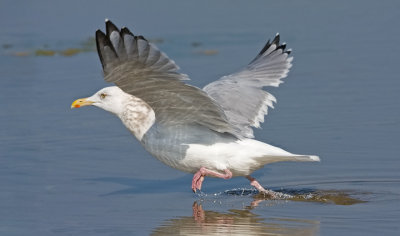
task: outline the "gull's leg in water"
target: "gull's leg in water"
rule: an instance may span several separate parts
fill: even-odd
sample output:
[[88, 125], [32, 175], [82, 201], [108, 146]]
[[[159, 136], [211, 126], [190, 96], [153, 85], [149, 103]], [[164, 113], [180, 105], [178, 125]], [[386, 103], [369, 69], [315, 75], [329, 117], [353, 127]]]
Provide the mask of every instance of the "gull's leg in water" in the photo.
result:
[[224, 170], [225, 173], [223, 174], [210, 170], [209, 170], [204, 167], [201, 167], [199, 171], [194, 174], [192, 181], [192, 188], [193, 192], [196, 192], [197, 188], [199, 190], [201, 190], [202, 182], [204, 181], [204, 177], [208, 175], [208, 176], [212, 176], [225, 179], [229, 179], [232, 178], [232, 172], [227, 169]]
[[262, 187], [255, 178], [254, 178], [249, 175], [245, 177], [250, 181], [250, 184], [256, 188], [259, 192], [264, 194], [272, 198], [276, 198], [280, 197], [278, 193], [271, 190], [267, 190]]

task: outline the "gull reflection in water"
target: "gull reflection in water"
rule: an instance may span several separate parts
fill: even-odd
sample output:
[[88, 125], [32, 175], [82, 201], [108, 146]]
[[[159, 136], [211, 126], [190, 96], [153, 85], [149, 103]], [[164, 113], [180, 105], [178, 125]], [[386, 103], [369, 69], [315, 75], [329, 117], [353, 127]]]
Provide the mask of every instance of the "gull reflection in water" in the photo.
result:
[[[192, 206], [193, 214], [192, 216], [179, 217], [165, 221], [163, 225], [154, 230], [152, 235], [308, 235], [319, 235], [319, 226], [320, 222], [316, 220], [289, 218], [264, 218], [252, 212], [253, 209], [264, 204], [267, 206], [284, 203], [288, 201], [314, 202], [322, 204], [351, 205], [367, 202], [357, 198], [352, 195], [364, 195], [368, 193], [360, 193], [352, 191], [297, 189], [286, 189], [279, 192], [283, 199], [276, 201], [271, 201], [270, 196], [263, 195], [254, 190], [238, 189], [234, 190], [228, 190], [220, 194], [216, 194], [217, 198], [220, 197], [226, 198], [227, 195], [242, 196], [249, 196], [253, 199], [249, 205], [240, 209], [232, 209], [226, 212], [220, 212], [208, 210], [204, 210], [200, 202], [204, 200], [195, 201]], [[205, 196], [206, 201], [211, 196]]]
[[251, 210], [264, 200], [259, 199], [253, 201], [251, 204], [243, 209], [233, 209], [223, 213], [214, 211], [204, 210], [201, 204], [196, 201], [193, 204], [193, 216], [186, 216], [168, 220], [164, 222], [164, 224], [153, 231], [152, 235], [318, 235], [319, 227], [319, 221], [306, 220], [302, 219], [285, 219], [277, 218], [265, 219], [251, 212]]

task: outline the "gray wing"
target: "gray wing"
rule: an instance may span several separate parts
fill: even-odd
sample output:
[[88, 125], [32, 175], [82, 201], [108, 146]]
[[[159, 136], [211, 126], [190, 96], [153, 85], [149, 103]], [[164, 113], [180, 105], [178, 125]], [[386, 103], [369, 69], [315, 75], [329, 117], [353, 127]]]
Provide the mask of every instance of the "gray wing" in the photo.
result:
[[185, 84], [182, 80], [188, 80], [187, 75], [178, 72], [179, 68], [174, 61], [170, 59], [162, 52], [149, 42], [142, 36], [135, 36], [126, 28], [119, 29], [110, 21], [106, 20], [106, 34], [99, 30], [96, 31], [96, 39], [97, 49], [103, 68], [106, 81], [114, 83], [124, 91], [137, 97], [143, 100], [151, 106], [155, 112], [157, 122], [171, 125], [191, 123], [203, 125], [215, 131], [223, 133], [230, 133], [240, 138], [240, 133], [236, 127], [229, 123], [221, 107], [203, 91], [196, 87]]
[[260, 123], [264, 122], [264, 117], [268, 111], [268, 107], [273, 108], [273, 103], [277, 101], [273, 95], [263, 90], [263, 87], [268, 86], [278, 87], [280, 83], [282, 83], [281, 79], [286, 77], [292, 65], [291, 62], [294, 57], [288, 57], [290, 50], [285, 50], [286, 44], [279, 45], [279, 34], [277, 34], [272, 42], [268, 41], [267, 43], [254, 60], [245, 68], [241, 71], [230, 75], [224, 76], [218, 80], [211, 83], [203, 88], [204, 91], [221, 105], [229, 121], [241, 130], [242, 136], [251, 138], [254, 137], [252, 127], [260, 127]]

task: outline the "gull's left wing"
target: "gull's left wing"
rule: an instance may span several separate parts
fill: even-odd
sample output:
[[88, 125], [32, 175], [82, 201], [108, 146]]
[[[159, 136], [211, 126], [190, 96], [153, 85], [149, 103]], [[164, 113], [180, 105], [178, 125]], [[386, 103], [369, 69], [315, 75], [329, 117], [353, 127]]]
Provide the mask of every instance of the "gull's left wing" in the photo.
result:
[[252, 127], [259, 127], [268, 111], [268, 107], [273, 108], [273, 103], [277, 101], [274, 96], [263, 89], [264, 87], [269, 86], [277, 87], [282, 83], [281, 79], [286, 77], [292, 65], [291, 62], [294, 57], [289, 57], [291, 50], [285, 50], [287, 44], [279, 44], [280, 37], [278, 33], [272, 42], [268, 41], [264, 47], [252, 62], [242, 70], [233, 74], [225, 76], [205, 86], [203, 90], [219, 104], [223, 108], [225, 113], [228, 118], [229, 122], [236, 126], [244, 137], [254, 138]]
[[230, 124], [221, 107], [203, 91], [196, 87], [185, 84], [182, 80], [187, 80], [188, 76], [178, 72], [179, 68], [174, 61], [170, 59], [162, 52], [149, 42], [142, 36], [135, 36], [126, 28], [119, 29], [110, 21], [106, 19], [106, 34], [99, 30], [96, 31], [96, 38], [97, 50], [103, 67], [104, 73], [105, 81], [114, 83], [124, 91], [137, 97], [143, 100], [150, 105], [155, 112], [157, 122], [164, 125], [191, 124], [199, 124], [217, 132], [228, 133], [241, 137], [237, 127]]

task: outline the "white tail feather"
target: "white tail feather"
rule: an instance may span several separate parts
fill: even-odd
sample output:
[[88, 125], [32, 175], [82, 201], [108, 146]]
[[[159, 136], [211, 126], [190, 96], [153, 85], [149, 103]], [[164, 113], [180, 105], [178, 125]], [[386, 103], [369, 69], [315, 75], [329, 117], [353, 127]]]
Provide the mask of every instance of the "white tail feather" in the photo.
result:
[[313, 155], [299, 155], [293, 154], [295, 155], [286, 155], [280, 156], [282, 155], [274, 156], [276, 155], [272, 156], [269, 155], [258, 158], [257, 158], [263, 166], [264, 165], [276, 162], [296, 161], [301, 162], [319, 162], [320, 160], [321, 159], [317, 156]]
[[320, 162], [320, 158], [318, 156], [312, 155], [294, 155], [293, 157], [292, 155], [293, 161], [315, 161]]

